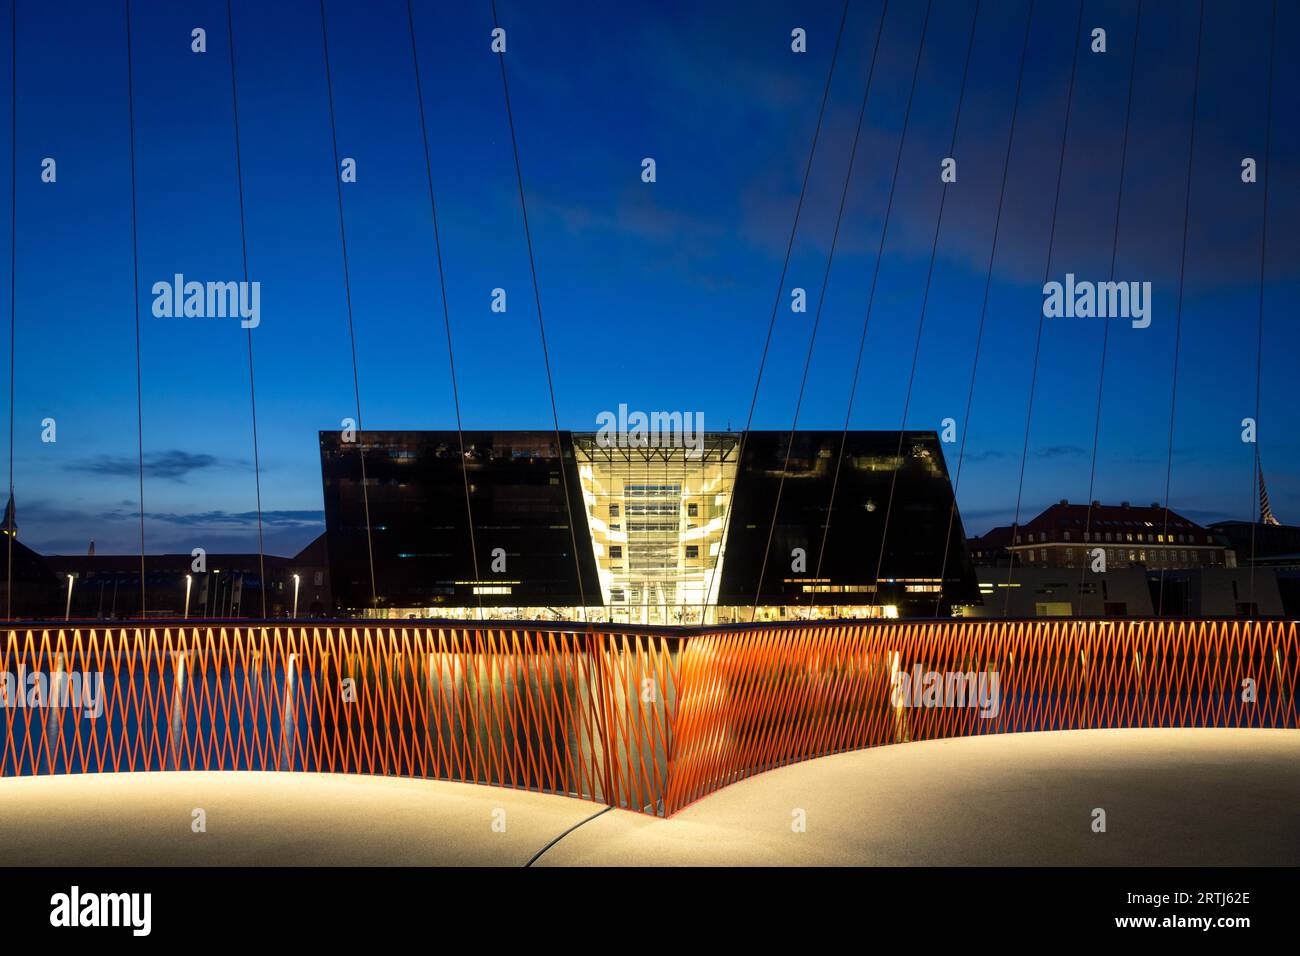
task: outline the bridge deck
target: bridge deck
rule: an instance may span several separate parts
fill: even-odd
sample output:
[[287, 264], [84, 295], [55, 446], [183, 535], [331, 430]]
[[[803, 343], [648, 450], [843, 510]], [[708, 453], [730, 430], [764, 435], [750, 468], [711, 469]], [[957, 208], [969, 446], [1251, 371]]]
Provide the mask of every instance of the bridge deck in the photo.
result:
[[[750, 778], [709, 796], [667, 819], [611, 809], [572, 831], [542, 855], [540, 865], [1005, 864], [1141, 865], [1300, 864], [1300, 734], [1274, 730], [1128, 729], [1000, 735], [902, 744], [807, 761]], [[0, 843], [10, 864], [317, 865], [523, 865], [553, 840], [603, 808], [577, 799], [461, 783], [341, 774], [190, 772], [48, 776], [0, 780]], [[1107, 833], [1092, 832], [1092, 811], [1099, 806], [1107, 812]], [[205, 809], [207, 833], [191, 832], [194, 808]], [[806, 833], [791, 829], [795, 809], [806, 811]], [[492, 826], [503, 809], [504, 833]]]

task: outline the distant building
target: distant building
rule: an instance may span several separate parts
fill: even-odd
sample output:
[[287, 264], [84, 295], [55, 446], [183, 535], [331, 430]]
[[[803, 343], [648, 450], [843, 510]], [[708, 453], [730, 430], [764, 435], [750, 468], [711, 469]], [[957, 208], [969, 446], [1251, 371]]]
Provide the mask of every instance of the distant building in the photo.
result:
[[[294, 614], [295, 575], [298, 583], [298, 617], [323, 616], [332, 606], [323, 534], [294, 557], [248, 553], [208, 553], [205, 557], [206, 571], [194, 572], [192, 554], [146, 554], [143, 561], [146, 617], [170, 619], [186, 617], [188, 593], [188, 619], [250, 619], [263, 617], [263, 567], [265, 571], [266, 617], [283, 619]], [[68, 577], [72, 578], [70, 618], [85, 620], [107, 620], [139, 618], [141, 597], [141, 559], [139, 555], [86, 555], [46, 555], [42, 562], [58, 581], [59, 601], [48, 602], [37, 616], [61, 619], [65, 614]]]
[[16, 520], [14, 500], [11, 494], [0, 522], [0, 613], [10, 613], [17, 618], [33, 618], [50, 615], [52, 609], [59, 605], [60, 583], [39, 554], [17, 540], [19, 529]]
[[1084, 617], [1129, 618], [1152, 617], [1154, 610], [1147, 576], [1141, 569], [1131, 568], [1099, 573], [1048, 568], [1008, 568], [1005, 564], [1000, 567], [976, 567], [984, 606], [965, 609], [964, 616], [981, 618]]
[[1151, 570], [1235, 568], [1235, 554], [1225, 538], [1171, 510], [1167, 511], [1157, 503], [1143, 507], [1124, 502], [1118, 505], [1072, 504], [1064, 499], [1018, 527], [997, 527], [967, 543], [975, 565], [996, 566], [1013, 562], [1018, 568], [1081, 568], [1092, 561], [1091, 553], [1097, 548], [1104, 549], [1107, 571], [1135, 568]]
[[1213, 531], [1226, 539], [1236, 553], [1238, 565], [1250, 568], [1271, 570], [1276, 579], [1287, 617], [1300, 618], [1300, 527], [1278, 523], [1267, 506], [1267, 498], [1261, 487], [1262, 517], [1261, 522], [1231, 521], [1217, 522], [1210, 526]]
[[1279, 587], [1279, 581], [1273, 570], [1217, 567], [1146, 572], [1136, 566], [1094, 574], [1091, 570], [1035, 567], [1003, 567], [977, 567], [983, 606], [963, 608], [964, 617], [1001, 618], [1081, 617], [1086, 618], [1277, 618], [1286, 613]]
[[1237, 564], [1275, 567], [1300, 567], [1300, 527], [1274, 523], [1239, 521], [1220, 521], [1209, 526], [1211, 531], [1225, 539], [1236, 553]]
[[387, 617], [560, 619], [658, 624], [849, 617], [934, 616], [979, 599], [937, 433], [925, 432], [787, 431], [701, 432], [697, 448], [636, 444], [634, 435], [533, 431], [366, 431], [347, 443], [337, 431], [320, 433], [323, 492], [334, 596], [340, 613]]
[[1282, 595], [1282, 582], [1271, 568], [1230, 568], [1178, 569], [1163, 573], [1147, 572], [1156, 611], [1163, 617], [1202, 617], [1275, 618], [1284, 616], [1286, 610]]
[[975, 536], [968, 540], [968, 550], [973, 564], [977, 567], [1004, 567], [1010, 563], [1010, 546], [1012, 535], [1011, 526], [999, 526], [991, 529], [983, 535]]

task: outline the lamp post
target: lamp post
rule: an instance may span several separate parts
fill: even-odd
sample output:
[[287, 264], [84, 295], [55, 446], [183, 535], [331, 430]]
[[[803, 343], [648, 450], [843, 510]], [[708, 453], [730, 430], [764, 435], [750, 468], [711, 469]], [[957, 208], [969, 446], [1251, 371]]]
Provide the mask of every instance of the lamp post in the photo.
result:
[[67, 574], [68, 580], [68, 584], [67, 597], [65, 609], [65, 621], [70, 620], [70, 610], [72, 597], [72, 593], [74, 581], [74, 575], [71, 573]]
[[185, 601], [184, 618], [188, 620], [192, 585], [192, 574], [186, 574], [186, 590]]
[[300, 578], [298, 573], [293, 574], [294, 588], [293, 614], [292, 616], [296, 619], [298, 615], [298, 605]]

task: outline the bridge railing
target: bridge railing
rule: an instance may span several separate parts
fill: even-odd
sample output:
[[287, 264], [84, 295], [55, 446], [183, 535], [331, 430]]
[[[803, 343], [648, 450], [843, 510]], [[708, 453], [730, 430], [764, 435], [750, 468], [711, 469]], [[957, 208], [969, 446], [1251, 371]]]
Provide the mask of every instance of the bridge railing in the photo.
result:
[[39, 774], [181, 770], [267, 770], [379, 774], [462, 781], [564, 794], [663, 816], [740, 779], [785, 764], [837, 752], [912, 740], [991, 733], [1111, 727], [1299, 727], [1296, 693], [1300, 639], [1295, 622], [1189, 621], [905, 622], [808, 624], [671, 632], [532, 625], [182, 625], [22, 627], [0, 632], [0, 777]]

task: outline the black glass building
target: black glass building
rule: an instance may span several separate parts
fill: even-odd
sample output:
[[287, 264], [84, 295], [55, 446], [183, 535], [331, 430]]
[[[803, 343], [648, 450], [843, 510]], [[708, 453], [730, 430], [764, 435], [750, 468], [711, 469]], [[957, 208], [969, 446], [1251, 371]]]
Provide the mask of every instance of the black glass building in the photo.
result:
[[702, 434], [688, 447], [653, 447], [626, 436], [544, 431], [361, 432], [350, 442], [339, 432], [321, 432], [320, 439], [330, 573], [338, 612], [387, 616], [565, 618], [663, 624], [821, 617], [934, 616], [980, 600], [937, 434], [925, 432], [798, 431]]

